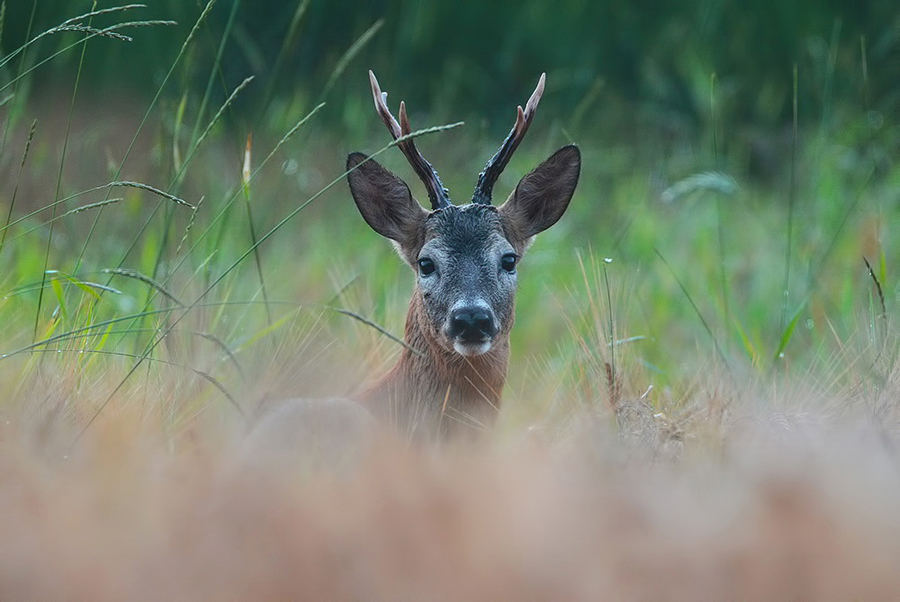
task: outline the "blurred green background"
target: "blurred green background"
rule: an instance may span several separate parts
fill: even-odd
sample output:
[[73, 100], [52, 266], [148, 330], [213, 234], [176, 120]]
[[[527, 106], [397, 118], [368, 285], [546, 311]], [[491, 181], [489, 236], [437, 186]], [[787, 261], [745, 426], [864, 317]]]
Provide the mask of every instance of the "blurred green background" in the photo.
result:
[[[892, 0], [761, 0], [754, 2], [728, 2], [721, 0], [681, 0], [669, 2], [610, 0], [599, 2], [586, 0], [465, 2], [274, 0], [218, 0], [198, 44], [190, 51], [196, 56], [180, 74], [186, 84], [204, 85], [223, 30], [231, 31], [221, 62], [222, 85], [229, 90], [250, 74], [258, 78], [255, 88], [241, 99], [257, 114], [270, 108], [265, 92], [314, 100], [321, 95], [345, 51], [374, 26], [378, 29], [330, 92], [330, 96], [357, 95], [364, 70], [372, 67], [390, 89], [402, 86], [402, 95], [415, 110], [442, 117], [497, 119], [509, 116], [509, 105], [522, 100], [541, 71], [548, 71], [550, 89], [559, 112], [581, 117], [573, 126], [591, 132], [627, 129], [645, 123], [674, 133], [697, 136], [709, 113], [709, 75], [717, 73], [722, 123], [774, 129], [790, 125], [793, 65], [801, 74], [800, 118], [803, 124], [868, 109], [892, 116], [900, 107], [900, 10]], [[175, 19], [179, 26], [140, 31], [126, 51], [96, 52], [85, 65], [84, 80], [94, 86], [124, 88], [152, 95], [204, 4], [195, 0], [156, 0], [134, 17]], [[35, 33], [91, 8], [85, 0], [18, 0], [7, 2], [3, 46], [7, 52], [23, 43], [30, 24]], [[43, 71], [35, 86], [56, 85], [61, 77], [70, 77], [78, 53], [71, 53]], [[506, 127], [498, 123], [491, 129], [500, 134]], [[65, 44], [57, 37], [44, 44]]]

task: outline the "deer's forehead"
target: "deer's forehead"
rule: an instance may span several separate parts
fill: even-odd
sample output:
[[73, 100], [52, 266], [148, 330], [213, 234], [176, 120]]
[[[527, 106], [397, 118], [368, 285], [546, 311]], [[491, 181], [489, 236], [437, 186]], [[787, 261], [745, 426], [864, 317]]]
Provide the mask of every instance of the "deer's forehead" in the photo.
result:
[[494, 207], [483, 205], [465, 205], [448, 207], [432, 213], [426, 221], [425, 243], [439, 246], [448, 251], [456, 253], [477, 252], [491, 247], [505, 240], [500, 216]]

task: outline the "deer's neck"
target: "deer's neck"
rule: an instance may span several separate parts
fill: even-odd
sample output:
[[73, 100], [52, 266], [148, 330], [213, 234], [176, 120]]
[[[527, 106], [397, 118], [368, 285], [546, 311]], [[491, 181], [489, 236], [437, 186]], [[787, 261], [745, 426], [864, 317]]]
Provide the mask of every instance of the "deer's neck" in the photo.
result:
[[376, 412], [404, 429], [446, 433], [458, 430], [481, 429], [492, 425], [499, 409], [507, 372], [509, 353], [509, 334], [499, 334], [488, 352], [478, 356], [466, 357], [444, 348], [438, 343], [427, 319], [420, 293], [416, 291], [410, 303], [405, 328], [405, 341], [419, 353], [404, 349], [398, 362], [391, 371], [362, 396]]

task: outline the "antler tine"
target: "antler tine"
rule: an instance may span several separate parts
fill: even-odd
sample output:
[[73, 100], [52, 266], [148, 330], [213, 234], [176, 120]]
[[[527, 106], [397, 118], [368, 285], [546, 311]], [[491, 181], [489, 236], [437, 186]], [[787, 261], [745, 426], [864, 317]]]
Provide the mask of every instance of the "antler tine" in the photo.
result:
[[526, 104], [524, 110], [521, 105], [517, 107], [516, 121], [512, 129], [497, 152], [489, 161], [479, 176], [478, 181], [473, 197], [473, 203], [491, 205], [492, 188], [525, 135], [533, 119], [535, 112], [543, 94], [545, 86], [546, 75], [544, 72], [540, 77], [538, 84]]
[[392, 136], [395, 140], [402, 135], [399, 124], [390, 112], [386, 104], [387, 96], [387, 92], [382, 92], [373, 72], [369, 71], [370, 82], [377, 112], [390, 131]]
[[[433, 209], [436, 210], [451, 205], [448, 192], [441, 182], [434, 168], [421, 154], [416, 147], [413, 139], [408, 139], [397, 145], [407, 158], [417, 175], [425, 185]], [[387, 105], [387, 93], [382, 91], [373, 72], [369, 70], [369, 76], [376, 109], [382, 119], [388, 128], [394, 141], [411, 133], [411, 129], [406, 110], [405, 103], [401, 101], [399, 114], [400, 118], [399, 123], [391, 113]]]

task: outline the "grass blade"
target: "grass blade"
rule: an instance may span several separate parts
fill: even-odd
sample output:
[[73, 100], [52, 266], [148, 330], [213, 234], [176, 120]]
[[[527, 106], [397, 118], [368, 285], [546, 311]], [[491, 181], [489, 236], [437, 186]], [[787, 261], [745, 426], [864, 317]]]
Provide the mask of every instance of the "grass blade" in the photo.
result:
[[10, 225], [11, 220], [18, 192], [22, 174], [35, 133], [37, 121], [36, 118], [32, 123], [17, 174], [16, 181], [12, 195], [7, 215], [6, 222], [3, 228], [2, 237], [0, 237], [0, 253], [1, 253], [7, 237], [7, 229]]
[[391, 333], [382, 326], [364, 317], [357, 313], [341, 308], [328, 308], [339, 314], [350, 317], [374, 329], [384, 336], [397, 343], [416, 355], [424, 358], [424, 353], [408, 344], [407, 342]]
[[779, 360], [784, 358], [784, 353], [791, 339], [797, 325], [806, 307], [806, 301], [804, 301], [794, 314], [781, 335], [778, 346], [773, 357], [773, 365], [777, 363]]
[[798, 68], [795, 63], [793, 70], [793, 97], [791, 157], [787, 223], [786, 228], [785, 270], [782, 291], [782, 303], [779, 329], [784, 335], [785, 329], [785, 321], [788, 309], [790, 276], [793, 244], [793, 229], [796, 194], [796, 164], [798, 141]]
[[64, 292], [58, 278], [53, 278], [51, 281], [51, 286], [53, 290], [64, 322], [69, 322], [69, 314]]
[[120, 276], [142, 282], [175, 303], [180, 307], [185, 307], [185, 304], [180, 301], [174, 294], [169, 291], [161, 284], [152, 278], [145, 275], [135, 270], [120, 268], [109, 268], [102, 270], [102, 273]]
[[[231, 10], [223, 31], [221, 37], [211, 69], [205, 89], [195, 121], [194, 127], [189, 140], [189, 149], [194, 149], [200, 145], [199, 129], [198, 129], [204, 118], [211, 94], [217, 73], [221, 76], [221, 63], [225, 48], [228, 41], [231, 37], [241, 0], [233, 0]], [[223, 85], [223, 90], [228, 88]]]
[[149, 185], [137, 182], [129, 181], [114, 181], [105, 186], [109, 188], [122, 187], [128, 187], [147, 191], [172, 202], [178, 205], [184, 206], [190, 209], [195, 209], [194, 205], [185, 201], [178, 197]]
[[751, 363], [754, 367], [759, 365], [759, 354], [755, 346], [750, 339], [739, 320], [734, 316], [733, 321], [739, 337], [743, 346], [751, 361]]
[[691, 305], [706, 331], [710, 337], [719, 356], [730, 373], [730, 368], [727, 359], [722, 350], [715, 335], [688, 291], [676, 274], [670, 265], [662, 255], [657, 248], [654, 251], [666, 267]]
[[310, 0], [303, 0], [299, 3], [283, 40], [276, 59], [272, 66], [262, 103], [260, 105], [261, 109], [256, 122], [258, 126], [269, 107], [280, 75], [282, 66], [287, 56], [297, 37], [302, 20], [310, 4]]
[[326, 83], [321, 96], [324, 99], [351, 62], [376, 34], [384, 24], [384, 19], [378, 19], [375, 23], [360, 36], [347, 50], [337, 63]]
[[242, 185], [241, 187], [245, 201], [246, 214], [251, 241], [251, 243], [254, 247], [254, 258], [267, 318], [268, 325], [272, 323], [273, 318], [269, 304], [259, 249], [257, 245], [257, 236], [252, 213], [250, 180], [252, 165], [252, 135], [248, 135], [246, 143], [242, 175]]
[[867, 269], [868, 273], [874, 284], [880, 304], [881, 312], [879, 317], [885, 318], [887, 315], [886, 304], [881, 284], [872, 267], [866, 257], [864, 255], [863, 259]]

